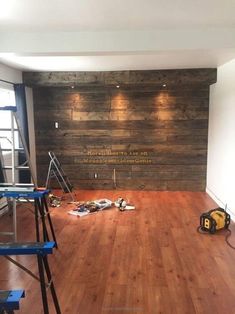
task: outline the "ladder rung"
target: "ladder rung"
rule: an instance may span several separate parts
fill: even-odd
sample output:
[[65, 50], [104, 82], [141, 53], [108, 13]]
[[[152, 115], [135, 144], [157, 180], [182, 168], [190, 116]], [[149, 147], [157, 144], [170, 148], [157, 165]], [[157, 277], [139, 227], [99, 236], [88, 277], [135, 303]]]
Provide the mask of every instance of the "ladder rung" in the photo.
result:
[[17, 202], [20, 203], [34, 203], [34, 199], [18, 199]]
[[5, 183], [0, 183], [0, 186], [7, 186], [5, 187], [10, 186], [14, 186], [18, 187], [16, 186], [21, 187], [34, 187], [34, 184], [32, 183], [14, 183], [16, 184], [11, 183], [7, 183], [3, 182]]
[[[0, 148], [0, 151], [6, 151], [4, 152], [11, 151], [13, 150], [10, 148]], [[15, 148], [14, 151], [24, 151], [24, 148]]]
[[16, 183], [15, 186], [24, 187], [34, 187], [34, 184], [32, 183]]
[[[13, 130], [10, 128], [0, 128], [0, 131], [7, 131], [8, 132]], [[16, 128], [14, 128], [14, 131], [20, 131]]]
[[[15, 169], [20, 170], [28, 170], [29, 168], [29, 166], [16, 166]], [[11, 170], [12, 168], [12, 166], [5, 166], [3, 167], [2, 168], [2, 169], [7, 170]]]
[[3, 106], [5, 107], [0, 107], [0, 110], [5, 111], [11, 111], [16, 112], [17, 111], [17, 107], [15, 106]]

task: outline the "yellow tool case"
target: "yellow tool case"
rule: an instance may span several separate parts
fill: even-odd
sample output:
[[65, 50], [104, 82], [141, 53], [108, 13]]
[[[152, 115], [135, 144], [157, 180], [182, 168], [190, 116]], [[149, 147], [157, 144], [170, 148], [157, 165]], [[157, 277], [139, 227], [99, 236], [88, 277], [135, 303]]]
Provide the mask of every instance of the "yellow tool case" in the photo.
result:
[[227, 229], [230, 223], [230, 215], [222, 208], [218, 207], [207, 212], [208, 213], [203, 213], [200, 217], [200, 224], [201, 230], [214, 234], [217, 230], [223, 229]]

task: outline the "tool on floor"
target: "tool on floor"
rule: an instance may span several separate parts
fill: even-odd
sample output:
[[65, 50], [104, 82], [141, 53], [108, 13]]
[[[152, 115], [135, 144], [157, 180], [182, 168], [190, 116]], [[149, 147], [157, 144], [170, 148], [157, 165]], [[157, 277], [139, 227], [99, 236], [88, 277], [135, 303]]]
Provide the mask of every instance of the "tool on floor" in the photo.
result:
[[230, 220], [230, 216], [226, 211], [226, 205], [225, 209], [219, 207], [202, 214], [200, 217], [200, 225], [197, 229], [198, 233], [210, 234], [214, 234], [218, 232], [218, 231], [225, 230], [228, 232], [225, 236], [225, 240], [228, 245], [233, 249], [235, 249], [235, 248], [228, 240], [232, 233], [230, 229], [229, 230]]
[[200, 226], [201, 230], [213, 234], [217, 231], [223, 229], [228, 229], [230, 222], [230, 215], [222, 208], [219, 207], [202, 214], [200, 217]]
[[[51, 292], [55, 308], [57, 314], [61, 314], [61, 312], [59, 304], [51, 274], [49, 264], [47, 259], [47, 255], [53, 253], [53, 249], [55, 246], [55, 242], [35, 242], [31, 243], [26, 242], [22, 243], [0, 243], [0, 256], [4, 256], [11, 262], [16, 265], [34, 278], [40, 281], [42, 301], [43, 304], [44, 314], [49, 314], [49, 310], [47, 296], [47, 288], [49, 288]], [[39, 277], [38, 277], [25, 267], [10, 257], [12, 255], [36, 255], [37, 257], [38, 269], [39, 273]], [[45, 274], [47, 278], [47, 283], [45, 278]]]
[[50, 162], [49, 164], [47, 177], [45, 186], [48, 190], [50, 184], [50, 180], [53, 178], [55, 178], [59, 184], [61, 188], [64, 193], [69, 193], [73, 203], [75, 201], [73, 195], [72, 191], [73, 187], [63, 169], [59, 161], [53, 152], [49, 151], [48, 154], [50, 158]]
[[133, 210], [135, 209], [135, 206], [129, 204], [124, 198], [120, 197], [117, 199], [118, 200], [114, 202], [114, 204], [120, 211]]
[[51, 193], [50, 193], [48, 197], [49, 202], [49, 206], [54, 207], [60, 207], [61, 205], [61, 200], [62, 198], [55, 195]]

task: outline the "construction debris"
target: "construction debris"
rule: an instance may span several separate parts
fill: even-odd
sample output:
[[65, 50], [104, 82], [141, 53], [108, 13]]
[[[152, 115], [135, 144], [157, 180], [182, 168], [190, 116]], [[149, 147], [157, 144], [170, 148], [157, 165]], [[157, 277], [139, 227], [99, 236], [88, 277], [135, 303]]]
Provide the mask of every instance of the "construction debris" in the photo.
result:
[[111, 208], [113, 206], [117, 207], [120, 211], [124, 211], [133, 210], [135, 209], [135, 206], [128, 204], [128, 202], [121, 197], [120, 197], [116, 200], [118, 201], [113, 202], [108, 199], [102, 199], [91, 201], [81, 201], [76, 203], [76, 208], [72, 210], [68, 211], [69, 214], [81, 217], [95, 212], [101, 211], [105, 209]]
[[48, 197], [49, 202], [49, 206], [54, 207], [60, 207], [61, 205], [61, 199], [63, 198], [53, 195], [54, 194], [49, 194]]
[[90, 201], [84, 202], [80, 202], [75, 209], [69, 211], [68, 213], [73, 215], [80, 216], [84, 216], [90, 213], [92, 213], [103, 210], [104, 209], [110, 208], [112, 205], [112, 201], [111, 201], [107, 199], [101, 199], [99, 200]]
[[130, 210], [134, 210], [135, 208], [135, 206], [128, 204], [128, 203], [124, 198], [120, 197], [117, 199], [118, 200], [114, 202], [114, 205], [121, 211]]

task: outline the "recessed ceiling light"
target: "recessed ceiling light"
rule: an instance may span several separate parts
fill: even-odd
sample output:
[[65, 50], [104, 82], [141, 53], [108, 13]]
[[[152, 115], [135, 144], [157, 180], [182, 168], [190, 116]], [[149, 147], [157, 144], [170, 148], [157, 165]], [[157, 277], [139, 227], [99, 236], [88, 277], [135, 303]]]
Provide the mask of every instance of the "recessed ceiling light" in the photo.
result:
[[116, 85], [116, 88], [120, 88], [120, 86], [118, 85]]
[[73, 85], [71, 87], [73, 90], [75, 86]]
[[168, 85], [164, 84], [161, 86], [165, 87]]

